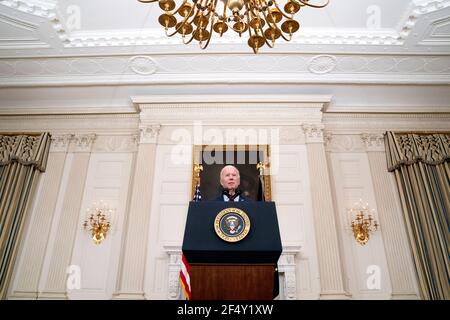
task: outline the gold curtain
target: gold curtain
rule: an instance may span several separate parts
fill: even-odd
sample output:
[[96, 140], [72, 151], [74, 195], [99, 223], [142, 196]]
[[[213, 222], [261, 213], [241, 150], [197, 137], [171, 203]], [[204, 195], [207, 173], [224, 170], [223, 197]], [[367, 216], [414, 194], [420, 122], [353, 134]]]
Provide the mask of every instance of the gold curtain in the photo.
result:
[[420, 292], [423, 299], [444, 300], [450, 299], [450, 264], [449, 260], [450, 254], [450, 164], [450, 134], [407, 134], [387, 132], [385, 137], [388, 171], [394, 172], [402, 204], [403, 212], [418, 277]]
[[39, 173], [45, 171], [50, 145], [50, 136], [48, 132], [42, 134], [33, 136], [23, 135], [0, 135], [0, 299], [6, 298], [8, 288], [21, 239], [27, 206], [35, 186]]

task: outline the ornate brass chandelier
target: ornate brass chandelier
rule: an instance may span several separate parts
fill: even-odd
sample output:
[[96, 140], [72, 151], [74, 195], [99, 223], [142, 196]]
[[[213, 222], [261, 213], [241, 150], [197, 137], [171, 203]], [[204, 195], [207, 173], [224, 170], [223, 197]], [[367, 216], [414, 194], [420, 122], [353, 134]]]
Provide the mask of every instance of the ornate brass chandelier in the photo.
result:
[[324, 0], [319, 4], [312, 3], [321, 0], [185, 0], [177, 7], [174, 0], [137, 0], [144, 3], [150, 3], [158, 1], [160, 7], [164, 12], [159, 18], [159, 22], [165, 29], [166, 35], [170, 37], [176, 34], [181, 34], [184, 43], [187, 44], [194, 40], [198, 41], [202, 50], [207, 47], [211, 39], [213, 31], [221, 36], [230, 29], [242, 36], [247, 31], [249, 35], [248, 44], [256, 54], [265, 43], [272, 49], [275, 44], [275, 40], [281, 37], [286, 41], [290, 41], [294, 33], [299, 30], [300, 24], [293, 17], [304, 7], [322, 8], [329, 4], [329, 0]]

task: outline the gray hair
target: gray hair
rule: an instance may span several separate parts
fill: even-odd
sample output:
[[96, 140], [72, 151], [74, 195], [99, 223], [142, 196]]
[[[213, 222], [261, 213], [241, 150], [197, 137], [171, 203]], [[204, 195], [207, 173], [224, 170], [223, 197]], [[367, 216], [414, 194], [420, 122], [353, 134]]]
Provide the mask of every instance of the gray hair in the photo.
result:
[[226, 168], [230, 168], [230, 167], [234, 168], [237, 172], [237, 173], [240, 178], [240, 174], [239, 171], [235, 166], [231, 165], [226, 165], [228, 166], [223, 167], [220, 173], [220, 177], [222, 178], [223, 176], [223, 172], [224, 172]]

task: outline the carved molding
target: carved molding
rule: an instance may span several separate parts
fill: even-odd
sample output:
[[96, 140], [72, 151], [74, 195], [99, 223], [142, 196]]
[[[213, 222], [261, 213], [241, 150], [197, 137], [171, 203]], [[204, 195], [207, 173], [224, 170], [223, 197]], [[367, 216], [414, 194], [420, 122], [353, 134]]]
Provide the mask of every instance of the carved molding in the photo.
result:
[[324, 125], [320, 123], [319, 124], [311, 123], [313, 124], [307, 123], [302, 124], [302, 126], [304, 132], [307, 144], [312, 143], [324, 143], [323, 130], [324, 132]]
[[136, 135], [126, 135], [124, 136], [98, 136], [93, 147], [93, 152], [137, 152]]
[[13, 9], [29, 14], [37, 16], [51, 19], [55, 17], [55, 13], [54, 11], [56, 8], [56, 3], [54, 2], [33, 0], [0, 0], [0, 4], [4, 5]]
[[[372, 133], [377, 134], [388, 131], [394, 131], [398, 132], [415, 130], [413, 131], [448, 131], [450, 120], [450, 112], [445, 113], [424, 113], [420, 114], [412, 113], [393, 114], [385, 113], [374, 114], [366, 113], [324, 113], [324, 122], [326, 129], [336, 135], [359, 135], [363, 133]], [[363, 141], [358, 137], [361, 142]]]
[[66, 153], [68, 150], [71, 139], [72, 141], [73, 134], [55, 134], [57, 135], [52, 135], [51, 139], [50, 152], [59, 153]]
[[44, 18], [48, 19], [51, 23], [51, 27], [55, 30], [55, 33], [64, 45], [71, 43], [68, 37], [68, 33], [64, 24], [60, 17], [57, 7], [57, 3], [53, 1], [33, 0], [0, 0], [0, 4], [4, 5], [18, 11]]
[[297, 125], [301, 120], [313, 123], [321, 121], [323, 105], [331, 100], [331, 96], [321, 95], [286, 95], [282, 96], [276, 95], [199, 95], [159, 96], [142, 96], [132, 97], [132, 101], [137, 105], [140, 111], [141, 123], [150, 123], [156, 121], [165, 126], [177, 125], [192, 126], [198, 123], [202, 125], [226, 126], [253, 125]]
[[427, 1], [418, 2], [418, 3], [414, 2], [414, 6], [413, 6], [410, 14], [399, 32], [399, 40], [403, 40], [403, 44], [406, 39], [407, 39], [417, 22], [419, 17], [439, 10], [442, 10], [450, 6], [450, 0], [429, 0]]
[[71, 151], [77, 153], [91, 152], [92, 147], [95, 139], [96, 139], [96, 134], [92, 133], [90, 134], [78, 134], [74, 135], [72, 141], [72, 145], [73, 147]]
[[357, 152], [355, 153], [365, 152], [366, 150], [360, 135], [354, 134], [337, 134], [327, 133], [329, 141], [326, 145], [326, 151], [334, 153], [348, 153]]
[[297, 291], [296, 268], [296, 256], [300, 253], [301, 247], [299, 246], [286, 246], [288, 247], [283, 247], [283, 251], [278, 262], [278, 272], [284, 274], [284, 283], [282, 284], [284, 287], [284, 295], [283, 299], [290, 300], [297, 300]]
[[177, 300], [181, 298], [180, 274], [181, 266], [181, 249], [167, 252], [169, 255], [169, 261], [168, 265], [169, 273], [168, 280], [169, 278], [168, 291], [168, 300]]
[[279, 143], [282, 144], [304, 144], [305, 140], [303, 133], [301, 129], [297, 127], [288, 127], [286, 128], [280, 128], [279, 139], [280, 139]]
[[129, 63], [130, 69], [137, 74], [142, 75], [150, 75], [156, 72], [157, 70], [157, 63], [151, 58], [147, 56], [135, 56], [131, 58], [130, 57]]
[[140, 128], [140, 138], [139, 143], [142, 144], [155, 144], [157, 141], [158, 136], [161, 129], [161, 125], [159, 124], [153, 124], [145, 125], [141, 124], [139, 130]]
[[313, 73], [318, 74], [323, 74], [332, 72], [336, 67], [337, 65], [337, 60], [335, 56], [329, 55], [319, 55], [310, 59], [309, 63], [308, 64], [308, 70]]
[[[0, 24], [6, 24], [24, 33], [22, 36], [16, 36], [0, 39], [0, 49], [7, 49], [15, 48], [25, 49], [48, 48], [51, 46], [49, 44], [41, 40], [38, 35], [39, 35], [38, 25], [12, 17], [0, 13]], [[3, 67], [1, 71], [2, 75], [11, 74], [11, 72], [14, 72], [14, 66], [9, 64], [3, 64]]]
[[[272, 74], [270, 81], [296, 83], [308, 81], [320, 82], [371, 83], [408, 83], [422, 81], [428, 83], [446, 83], [450, 70], [448, 66], [450, 62], [450, 56], [422, 55], [385, 55], [377, 54], [367, 55], [355, 54], [315, 55], [306, 53], [287, 54], [280, 60], [279, 55], [267, 54], [262, 62], [258, 60], [249, 60], [247, 54], [236, 54], [229, 58], [218, 55], [175, 54], [171, 53], [152, 56], [135, 56], [131, 55], [101, 56], [52, 57], [32, 58], [5, 58], [0, 61], [0, 84], [16, 85], [38, 80], [40, 84], [56, 84], [62, 81], [66, 84], [88, 83], [92, 84], [110, 82], [114, 84], [129, 84], [177, 82], [190, 83], [209, 81], [217, 83], [223, 77], [228, 82], [240, 83], [249, 79], [253, 82], [267, 83], [265, 79], [255, 79], [254, 74], [260, 74], [262, 69]], [[234, 67], [230, 67], [226, 59], [232, 59]], [[327, 80], [321, 76], [328, 73]]]
[[95, 133], [104, 136], [130, 136], [137, 133], [138, 125], [138, 115], [130, 114], [91, 115], [87, 114], [85, 115], [22, 115], [8, 116], [4, 117], [0, 116], [0, 126], [3, 131], [14, 132], [35, 132], [50, 131], [52, 136], [71, 134], [86, 134]]
[[384, 134], [382, 133], [363, 133], [362, 135], [361, 133], [361, 138], [365, 145], [368, 152], [385, 151], [384, 142]]
[[419, 45], [427, 45], [425, 46], [434, 45], [450, 45], [450, 35], [447, 29], [450, 24], [450, 16], [445, 16], [447, 17], [437, 19], [430, 24], [426, 32], [426, 34], [419, 43]]
[[324, 141], [324, 145], [326, 149], [327, 150], [330, 145], [331, 145], [333, 137], [333, 134], [330, 132], [326, 130], [324, 130], [324, 135], [323, 137]]

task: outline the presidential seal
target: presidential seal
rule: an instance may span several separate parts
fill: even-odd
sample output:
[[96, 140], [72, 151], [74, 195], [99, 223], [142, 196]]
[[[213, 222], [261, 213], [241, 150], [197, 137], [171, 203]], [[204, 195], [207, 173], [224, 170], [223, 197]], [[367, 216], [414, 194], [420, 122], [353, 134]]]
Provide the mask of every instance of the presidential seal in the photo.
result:
[[241, 240], [246, 237], [249, 232], [250, 228], [250, 219], [244, 211], [237, 208], [226, 208], [218, 213], [215, 219], [214, 225], [216, 234], [222, 239], [228, 242], [236, 242]]

